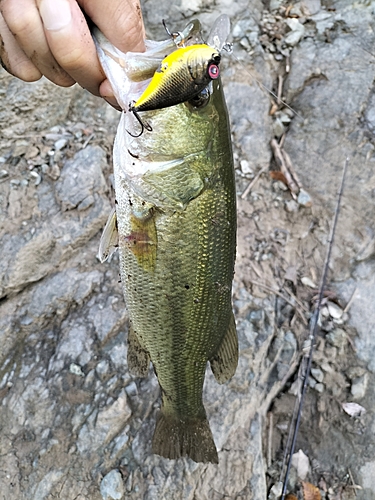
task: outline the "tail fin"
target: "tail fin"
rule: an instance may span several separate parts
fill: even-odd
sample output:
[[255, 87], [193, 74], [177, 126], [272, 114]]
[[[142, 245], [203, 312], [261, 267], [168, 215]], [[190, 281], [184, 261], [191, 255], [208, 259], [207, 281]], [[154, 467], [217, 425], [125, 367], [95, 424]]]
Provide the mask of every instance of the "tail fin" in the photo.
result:
[[196, 462], [211, 463], [218, 464], [218, 455], [209, 424], [207, 418], [199, 419], [200, 418], [182, 420], [174, 416], [164, 414], [162, 409], [158, 417], [152, 443], [154, 453], [170, 459], [176, 459], [182, 457], [187, 456]]

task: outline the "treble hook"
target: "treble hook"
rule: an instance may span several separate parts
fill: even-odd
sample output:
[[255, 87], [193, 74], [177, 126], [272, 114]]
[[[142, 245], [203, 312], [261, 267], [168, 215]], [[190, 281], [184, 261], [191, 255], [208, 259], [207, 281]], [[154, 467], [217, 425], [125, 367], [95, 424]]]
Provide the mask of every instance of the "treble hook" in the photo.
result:
[[166, 32], [167, 32], [168, 36], [170, 36], [178, 47], [185, 42], [184, 36], [183, 33], [179, 32], [171, 32], [168, 27], [165, 20], [163, 19], [162, 18], [162, 23]]
[[129, 107], [129, 111], [132, 112], [135, 117], [141, 126], [141, 130], [140, 133], [135, 135], [130, 132], [131, 131], [126, 130], [128, 134], [135, 138], [137, 138], [141, 136], [143, 134], [144, 130], [145, 129], [150, 132], [152, 131], [152, 127], [147, 122], [143, 122], [140, 117], [138, 113], [135, 109], [133, 105], [130, 104]]
[[174, 38], [174, 33], [173, 35], [167, 26], [165, 19], [162, 19], [162, 23], [164, 27], [164, 28], [168, 35], [172, 38]]

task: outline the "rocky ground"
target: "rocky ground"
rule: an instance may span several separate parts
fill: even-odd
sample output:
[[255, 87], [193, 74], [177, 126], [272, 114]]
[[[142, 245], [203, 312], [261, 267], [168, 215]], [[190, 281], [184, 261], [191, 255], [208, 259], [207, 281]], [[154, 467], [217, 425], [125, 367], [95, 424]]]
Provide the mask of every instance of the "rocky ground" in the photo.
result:
[[[222, 73], [232, 125], [238, 193], [238, 254], [234, 287], [234, 302], [241, 350], [238, 371], [229, 384], [218, 386], [208, 369], [204, 400], [219, 453], [220, 465], [201, 465], [188, 460], [170, 461], [151, 454], [151, 438], [160, 401], [158, 385], [152, 373], [143, 381], [128, 374], [126, 359], [127, 316], [119, 281], [117, 256], [103, 265], [96, 258], [100, 234], [114, 201], [111, 185], [111, 151], [119, 113], [79, 88], [61, 89], [44, 80], [27, 85], [0, 71], [0, 218], [2, 258], [0, 262], [0, 500], [195, 499], [257, 499], [276, 498], [291, 417], [303, 373], [309, 319], [314, 307], [344, 160], [350, 159], [311, 374], [289, 487], [300, 499], [307, 482], [318, 488], [322, 498], [332, 500], [375, 499], [375, 340], [375, 191], [374, 2], [304, 0], [293, 4], [286, 2], [181, 0], [175, 3], [147, 0], [142, 4], [149, 37], [164, 38], [161, 18], [178, 30], [197, 15], [207, 29], [219, 13], [227, 13], [232, 19], [234, 54], [225, 59]], [[289, 159], [300, 181], [299, 187], [287, 180], [288, 172], [276, 173]], [[256, 82], [270, 88], [297, 112], [297, 116]], [[280, 145], [271, 148], [272, 138]]]

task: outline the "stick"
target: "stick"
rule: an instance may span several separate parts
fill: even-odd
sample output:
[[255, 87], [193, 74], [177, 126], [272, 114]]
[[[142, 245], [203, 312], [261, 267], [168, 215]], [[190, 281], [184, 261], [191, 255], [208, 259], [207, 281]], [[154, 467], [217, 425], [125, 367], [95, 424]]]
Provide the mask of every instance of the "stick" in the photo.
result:
[[355, 482], [354, 483], [354, 479], [351, 471], [349, 467], [348, 471], [350, 479], [351, 480], [355, 495], [355, 497], [357, 497], [357, 493], [356, 490], [357, 486]]
[[269, 426], [268, 439], [267, 456], [267, 463], [268, 467], [270, 467], [272, 462], [272, 448], [273, 428], [273, 415], [271, 411], [269, 414]]
[[265, 167], [258, 172], [254, 178], [249, 184], [241, 196], [241, 199], [245, 199], [253, 187], [260, 177], [268, 168], [268, 167], [269, 166]]
[[[297, 182], [296, 182], [288, 168], [285, 156], [284, 157], [284, 152], [280, 147], [276, 139], [272, 139], [270, 144], [274, 154], [275, 159], [279, 167], [286, 180], [288, 186], [292, 194], [297, 195], [299, 191], [299, 187]], [[290, 161], [289, 157], [286, 158], [291, 162]]]
[[343, 313], [347, 313], [352, 304], [355, 299], [355, 298], [357, 291], [358, 287], [356, 287], [351, 296], [345, 308], [344, 307]]
[[306, 325], [308, 324], [306, 319], [302, 312], [297, 308], [296, 303], [293, 303], [290, 299], [277, 290], [272, 287], [262, 283], [253, 280], [249, 280], [249, 281], [252, 285], [259, 286], [259, 287], [269, 291], [280, 297], [288, 303], [293, 307], [294, 307], [297, 313], [298, 313], [305, 324]]
[[281, 99], [282, 93], [283, 83], [283, 79], [282, 75], [279, 75], [278, 78], [278, 85], [277, 102], [277, 103], [279, 107], [282, 101]]

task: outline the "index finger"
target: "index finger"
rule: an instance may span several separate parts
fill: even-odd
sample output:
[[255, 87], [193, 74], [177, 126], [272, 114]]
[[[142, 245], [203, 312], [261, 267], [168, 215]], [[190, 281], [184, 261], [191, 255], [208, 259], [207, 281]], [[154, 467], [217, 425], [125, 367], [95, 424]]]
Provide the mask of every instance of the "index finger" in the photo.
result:
[[75, 0], [37, 0], [38, 7], [43, 24], [46, 38], [51, 52], [59, 65], [77, 82], [83, 87], [95, 95], [99, 95], [99, 87], [105, 78], [97, 56], [95, 46], [90, 33], [87, 23], [83, 14]]

